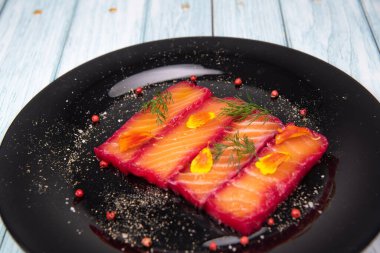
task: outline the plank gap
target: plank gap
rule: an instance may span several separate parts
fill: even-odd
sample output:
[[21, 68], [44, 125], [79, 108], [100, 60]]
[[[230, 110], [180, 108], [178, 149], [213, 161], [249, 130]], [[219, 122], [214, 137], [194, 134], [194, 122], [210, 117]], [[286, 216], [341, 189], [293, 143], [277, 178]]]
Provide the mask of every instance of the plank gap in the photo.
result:
[[380, 46], [377, 40], [369, 18], [369, 15], [366, 9], [362, 0], [359, 0], [359, 4], [366, 21], [369, 28], [370, 33], [372, 37], [372, 39], [378, 50], [380, 53]]
[[287, 27], [285, 21], [285, 19], [282, 6], [281, 1], [282, 0], [278, 0], [278, 4], [280, 11], [282, 23], [285, 39], [286, 46], [288, 47], [292, 47], [291, 43], [290, 38], [288, 35]]
[[151, 0], [146, 0], [146, 3], [144, 9], [145, 14], [144, 19], [143, 29], [142, 34], [142, 42], [146, 42], [146, 34], [148, 19], [150, 15], [148, 14], [150, 14]]
[[3, 244], [6, 233], [8, 233], [8, 230], [6, 228], [4, 223], [1, 225], [3, 225], [5, 229], [4, 228], [4, 232], [2, 236], [1, 235], [0, 246], [0, 250], [2, 248], [2, 244]]
[[4, 9], [5, 9], [6, 3], [7, 5], [8, 0], [4, 0], [4, 1], [0, 8], [0, 17], [1, 15], [2, 14]]
[[68, 40], [70, 32], [71, 29], [74, 22], [74, 18], [76, 14], [78, 7], [79, 0], [76, 0], [75, 4], [73, 8], [73, 13], [72, 11], [70, 22], [67, 28], [65, 37], [63, 38], [63, 42], [61, 50], [57, 61], [56, 68], [53, 73], [52, 79], [51, 79], [52, 81], [55, 80], [58, 74], [58, 72], [61, 66], [63, 56]]
[[211, 10], [211, 33], [214, 38], [215, 33], [214, 32], [214, 0], [210, 0]]
[[286, 45], [286, 40], [278, 0], [219, 0], [213, 1], [214, 28], [215, 36], [222, 36], [235, 37], [259, 40], [282, 45]]

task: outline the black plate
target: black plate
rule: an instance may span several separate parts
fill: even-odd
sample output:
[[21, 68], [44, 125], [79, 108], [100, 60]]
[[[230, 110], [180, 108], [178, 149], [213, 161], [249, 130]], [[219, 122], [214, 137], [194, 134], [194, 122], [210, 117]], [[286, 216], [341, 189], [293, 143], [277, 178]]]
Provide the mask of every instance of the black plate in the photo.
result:
[[[197, 64], [224, 71], [224, 75], [200, 78], [199, 85], [209, 86], [218, 96], [231, 95], [246, 97], [248, 92], [258, 103], [270, 108], [275, 115], [287, 122], [292, 121], [316, 129], [328, 137], [330, 144], [327, 154], [304, 180], [298, 190], [275, 212], [276, 225], [252, 240], [247, 249], [235, 244], [222, 250], [290, 252], [356, 252], [364, 248], [379, 231], [380, 195], [380, 171], [378, 167], [380, 155], [380, 107], [376, 99], [352, 78], [328, 64], [305, 54], [273, 44], [241, 39], [204, 37], [176, 39], [147, 43], [127, 48], [102, 56], [75, 69], [55, 81], [36, 96], [20, 113], [7, 132], [0, 149], [0, 207], [3, 220], [18, 243], [28, 252], [99, 252], [140, 251], [139, 242], [143, 236], [152, 236], [156, 251], [208, 251], [201, 246], [204, 241], [221, 236], [238, 234], [219, 224], [172, 193], [163, 191], [135, 177], [121, 175], [114, 169], [100, 170], [91, 149], [102, 142], [139, 108], [142, 102], [152, 97], [154, 92], [173, 82], [147, 88], [143, 97], [134, 98], [128, 95], [116, 98], [107, 97], [107, 92], [115, 83], [132, 74], [164, 65], [188, 63]], [[302, 209], [303, 219], [296, 221], [289, 218], [289, 209], [294, 206]], [[118, 210], [117, 221], [105, 222], [106, 210]], [[72, 197], [75, 188], [84, 188], [85, 198], [78, 202]], [[237, 75], [244, 80], [244, 86], [237, 91], [231, 83]], [[297, 109], [307, 107], [310, 115], [305, 120], [298, 117]], [[90, 121], [91, 114], [102, 114], [101, 123], [93, 126]], [[268, 95], [272, 89], [278, 89], [282, 97], [272, 101]]]

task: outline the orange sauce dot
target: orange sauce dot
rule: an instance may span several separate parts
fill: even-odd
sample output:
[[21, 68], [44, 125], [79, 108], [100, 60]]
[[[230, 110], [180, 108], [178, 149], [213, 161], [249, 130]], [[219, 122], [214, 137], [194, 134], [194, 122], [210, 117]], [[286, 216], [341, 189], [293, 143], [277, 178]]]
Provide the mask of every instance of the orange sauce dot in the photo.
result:
[[260, 171], [263, 175], [274, 174], [277, 170], [278, 167], [284, 162], [289, 159], [290, 155], [285, 153], [272, 153], [270, 154], [259, 158], [255, 165]]
[[207, 148], [202, 149], [199, 153], [192, 161], [190, 166], [190, 170], [192, 173], [203, 174], [207, 173], [212, 170], [211, 169], [213, 165], [213, 158], [209, 147], [205, 147]]
[[214, 112], [201, 112], [190, 115], [190, 116], [186, 123], [186, 126], [189, 128], [194, 129], [200, 127], [204, 125], [208, 122], [215, 118], [216, 116]]

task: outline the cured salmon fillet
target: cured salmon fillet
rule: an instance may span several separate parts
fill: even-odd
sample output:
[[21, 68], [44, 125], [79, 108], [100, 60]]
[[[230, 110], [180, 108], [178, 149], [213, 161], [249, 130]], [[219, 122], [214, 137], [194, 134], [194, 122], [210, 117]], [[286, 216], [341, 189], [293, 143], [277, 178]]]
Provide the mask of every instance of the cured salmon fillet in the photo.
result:
[[192, 111], [190, 115], [178, 125], [169, 129], [160, 136], [156, 136], [156, 140], [142, 148], [137, 158], [131, 161], [129, 171], [135, 175], [143, 177], [148, 181], [161, 187], [167, 188], [169, 178], [176, 174], [181, 170], [205, 147], [221, 139], [225, 133], [224, 128], [231, 123], [232, 118], [228, 116], [223, 116], [219, 115], [221, 110], [226, 104], [218, 98], [211, 98], [204, 103], [199, 109]]
[[276, 135], [275, 141], [266, 147], [259, 153], [257, 161], [244, 168], [241, 173], [231, 180], [223, 187], [218, 190], [209, 197], [205, 205], [205, 210], [213, 217], [228, 225], [243, 234], [249, 234], [260, 228], [262, 224], [283, 200], [285, 200], [312, 167], [321, 157], [326, 150], [328, 145], [327, 139], [323, 136], [306, 128], [302, 128], [289, 124]]
[[197, 86], [189, 82], [184, 81], [170, 87], [166, 91], [170, 93], [172, 101], [167, 104], [166, 120], [161, 124], [157, 124], [157, 115], [153, 114], [148, 110], [139, 112], [133, 116], [105, 142], [94, 150], [97, 157], [102, 160], [109, 162], [123, 172], [128, 173], [128, 162], [140, 148], [143, 145], [147, 143], [155, 136], [164, 130], [165, 128], [176, 124], [187, 115], [188, 112], [201, 106], [206, 100], [210, 98], [212, 94], [209, 89]]
[[[282, 127], [281, 121], [275, 117], [271, 116], [259, 116], [257, 111], [243, 121], [239, 122], [233, 122], [227, 131], [227, 135], [220, 144], [229, 147], [223, 150], [218, 159], [214, 160], [211, 171], [202, 174], [196, 173], [192, 173], [189, 167], [170, 180], [170, 188], [181, 195], [196, 206], [201, 207], [205, 202], [208, 196], [220, 186], [237, 174], [242, 167], [243, 167], [254, 158], [253, 153], [248, 155], [243, 156], [239, 162], [231, 162], [231, 156], [235, 156], [236, 160], [236, 147], [230, 140], [236, 136], [240, 140], [245, 136], [254, 143], [255, 151], [259, 152], [269, 140], [271, 140], [277, 132], [277, 129]], [[211, 152], [215, 154], [215, 148], [211, 148]]]

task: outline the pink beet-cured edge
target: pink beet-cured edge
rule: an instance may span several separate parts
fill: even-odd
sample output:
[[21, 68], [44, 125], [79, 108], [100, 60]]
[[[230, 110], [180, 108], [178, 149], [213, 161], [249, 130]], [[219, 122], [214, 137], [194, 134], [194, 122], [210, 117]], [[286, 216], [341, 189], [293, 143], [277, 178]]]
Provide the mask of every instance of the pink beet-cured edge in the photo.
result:
[[[192, 194], [191, 189], [188, 189], [185, 184], [181, 183], [182, 182], [175, 181], [175, 176], [169, 181], [169, 185], [172, 190], [178, 194], [197, 207], [202, 207], [210, 196], [217, 190], [222, 187], [236, 176], [237, 176], [240, 171], [248, 165], [254, 160], [256, 156], [251, 156], [253, 157], [241, 165], [239, 169], [230, 172], [228, 176], [207, 195], [203, 201], [197, 198]], [[270, 142], [274, 137], [276, 133], [274, 131], [272, 135], [268, 135], [266, 139], [263, 140], [259, 147], [255, 147], [258, 154], [266, 145], [269, 141]], [[283, 126], [281, 120], [271, 115], [267, 121], [278, 123], [280, 128]]]
[[[271, 213], [275, 211], [278, 205], [284, 201], [295, 189], [303, 178], [320, 159], [327, 149], [328, 145], [327, 139], [322, 135], [313, 131], [312, 132], [316, 138], [320, 137], [322, 141], [318, 154], [312, 155], [308, 157], [303, 166], [298, 166], [297, 174], [293, 176], [292, 181], [285, 183], [286, 186], [280, 194], [275, 187], [265, 193], [267, 199], [261, 209], [261, 212], [254, 213], [250, 216], [240, 219], [220, 210], [211, 202], [207, 201], [204, 206], [207, 213], [214, 218], [221, 221], [222, 223], [231, 227], [242, 234], [247, 235], [261, 228], [262, 225]], [[267, 147], [260, 152], [259, 156], [265, 155], [273, 144], [273, 140]], [[249, 169], [248, 165], [242, 172], [237, 175], [234, 179], [238, 179], [246, 173], [244, 171]], [[222, 187], [210, 195], [209, 199], [211, 199], [224, 187]]]
[[[121, 127], [109, 138], [105, 142], [99, 146], [94, 148], [95, 155], [101, 160], [103, 160], [111, 164], [127, 175], [129, 167], [128, 165], [128, 161], [121, 161], [118, 157], [111, 153], [108, 153], [106, 150], [107, 145], [124, 132], [126, 128], [130, 127], [131, 122], [141, 114], [141, 112], [139, 112], [134, 115]], [[189, 86], [203, 91], [203, 95], [191, 105], [185, 108], [181, 111], [169, 121], [165, 127], [157, 134], [157, 136], [162, 135], [168, 130], [166, 129], [176, 126], [181, 120], [187, 116], [189, 112], [198, 108], [206, 101], [212, 96], [212, 92], [208, 88], [197, 86], [190, 82], [186, 81], [182, 81], [168, 88], [167, 91], [169, 91], [178, 85], [186, 84]], [[130, 160], [135, 156], [133, 153]], [[135, 154], [138, 152], [136, 150]], [[150, 143], [150, 141], [147, 142]]]
[[[226, 134], [225, 127], [229, 125], [233, 121], [232, 117], [226, 117], [216, 130], [214, 136], [210, 137], [209, 141], [188, 152], [186, 156], [173, 168], [170, 174], [167, 178], [160, 178], [158, 175], [148, 168], [141, 166], [136, 165], [136, 160], [140, 158], [146, 151], [147, 148], [157, 142], [157, 140], [153, 139], [146, 144], [137, 152], [132, 160], [128, 164], [128, 168], [131, 173], [137, 176], [143, 177], [149, 182], [158, 186], [162, 188], [168, 188], [169, 183], [170, 179], [174, 177], [178, 173], [183, 170], [188, 163], [199, 153], [199, 151], [209, 145], [221, 140]], [[175, 129], [176, 125], [168, 126], [161, 135], [162, 137]], [[230, 100], [235, 100], [235, 98], [224, 98]], [[199, 108], [191, 110], [192, 113]]]
[[123, 173], [126, 174], [128, 174], [128, 168], [122, 161], [112, 154], [108, 153], [106, 153], [106, 151], [100, 147], [95, 147], [94, 150], [94, 152], [96, 156], [99, 160], [105, 161], [117, 168]]

